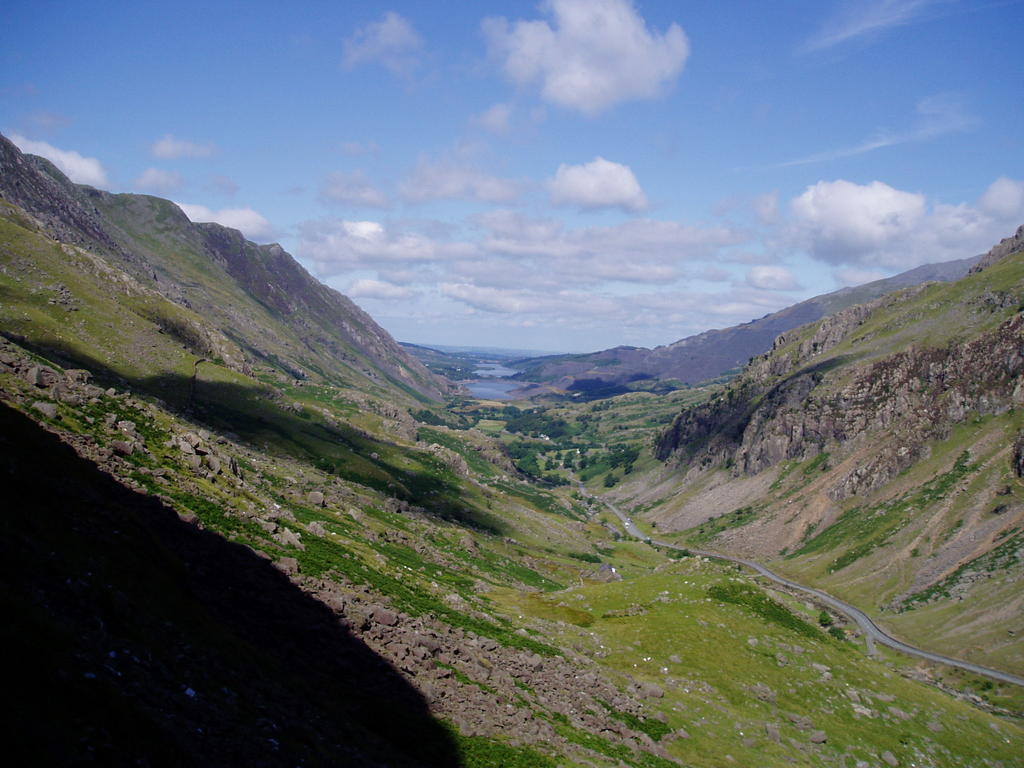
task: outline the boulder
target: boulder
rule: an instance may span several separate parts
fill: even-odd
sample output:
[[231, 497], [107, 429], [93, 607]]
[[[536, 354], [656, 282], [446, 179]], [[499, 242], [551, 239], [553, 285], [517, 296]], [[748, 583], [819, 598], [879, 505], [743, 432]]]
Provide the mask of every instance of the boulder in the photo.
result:
[[299, 572], [299, 563], [295, 558], [289, 557], [282, 557], [273, 564], [282, 572], [288, 575], [294, 574]]
[[311, 534], [320, 537], [326, 536], [326, 530], [320, 521], [313, 520], [306, 526], [306, 530]]
[[881, 758], [886, 764], [894, 768], [899, 765], [898, 761], [891, 751], [886, 751], [882, 753]]
[[325, 503], [325, 499], [324, 494], [320, 491], [310, 491], [307, 496], [308, 503], [317, 507], [323, 507]]
[[386, 626], [394, 626], [398, 624], [398, 617], [396, 613], [382, 606], [374, 606], [369, 613], [369, 618], [376, 623]]
[[809, 742], [816, 744], [821, 744], [827, 742], [827, 736], [825, 732], [821, 730], [816, 730], [811, 733], [809, 737]]
[[115, 440], [110, 443], [110, 447], [115, 454], [122, 456], [131, 456], [134, 452], [134, 445], [130, 442], [122, 440]]
[[52, 419], [56, 419], [58, 412], [57, 406], [55, 403], [43, 401], [37, 401], [32, 404], [32, 408], [47, 418]]

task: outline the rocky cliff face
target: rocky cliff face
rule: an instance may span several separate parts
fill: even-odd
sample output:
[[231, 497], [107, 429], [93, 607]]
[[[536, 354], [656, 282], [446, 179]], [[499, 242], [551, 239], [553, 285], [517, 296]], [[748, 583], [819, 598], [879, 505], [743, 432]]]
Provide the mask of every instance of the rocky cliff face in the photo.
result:
[[[917, 317], [920, 332], [915, 333], [913, 321], [901, 331], [908, 343], [898, 349], [881, 349], [889, 335], [880, 321], [864, 333], [864, 325], [913, 304], [929, 306], [921, 286], [844, 310], [811, 327], [779, 335], [771, 352], [753, 360], [742, 376], [722, 394], [708, 403], [682, 412], [658, 440], [655, 453], [660, 459], [701, 466], [729, 464], [736, 473], [755, 474], [789, 459], [805, 460], [825, 450], [836, 450], [858, 441], [877, 440], [878, 448], [871, 461], [855, 467], [829, 491], [836, 500], [882, 485], [926, 454], [929, 442], [942, 439], [971, 412], [981, 416], [1003, 412], [1024, 403], [1024, 318], [1013, 310], [1021, 300], [1017, 292], [986, 288], [978, 271], [977, 285], [966, 305], [977, 323], [991, 325], [990, 317], [1009, 316], [994, 327], [956, 336], [941, 344], [928, 344], [928, 328], [940, 318]], [[1006, 256], [1005, 241], [993, 252], [1020, 261], [1021, 255]]]

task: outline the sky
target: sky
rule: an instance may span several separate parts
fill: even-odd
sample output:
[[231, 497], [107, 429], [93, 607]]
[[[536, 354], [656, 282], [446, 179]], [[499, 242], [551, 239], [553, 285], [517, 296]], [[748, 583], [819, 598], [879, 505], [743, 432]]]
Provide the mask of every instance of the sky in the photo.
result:
[[980, 254], [1024, 223], [1024, 67], [1019, 56], [1024, 0], [783, 0], [779, 1], [579, 0], [444, 2], [196, 2], [7, 0], [0, 32], [0, 131], [25, 151], [51, 158], [74, 181], [118, 192], [155, 194], [176, 201], [193, 221], [219, 221], [258, 242], [279, 242], [319, 279], [352, 298], [400, 341], [577, 352], [623, 345], [652, 346], [754, 319], [803, 299], [933, 262]]

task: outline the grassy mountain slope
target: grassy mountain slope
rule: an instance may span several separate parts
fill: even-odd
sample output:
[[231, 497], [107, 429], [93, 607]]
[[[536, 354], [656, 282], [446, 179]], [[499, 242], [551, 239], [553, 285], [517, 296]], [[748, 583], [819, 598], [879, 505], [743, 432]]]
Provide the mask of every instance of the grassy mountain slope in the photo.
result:
[[[964, 690], [953, 697], [922, 681], [898, 659], [865, 659], [851, 627], [829, 636], [814, 626], [820, 610], [729, 568], [690, 558], [677, 561], [641, 542], [625, 540], [572, 486], [538, 481], [516, 469], [511, 453], [527, 443], [534, 463], [553, 461], [555, 419], [478, 404], [447, 413], [366, 351], [351, 361], [317, 347], [335, 299], [311, 291], [290, 260], [215, 227], [186, 226], [164, 200], [73, 189], [48, 208], [44, 196], [32, 214], [0, 201], [0, 450], [10, 503], [0, 511], [5, 642], [19, 663], [9, 683], [20, 710], [5, 722], [4, 740], [19, 762], [179, 764], [200, 760], [261, 765], [627, 766], [653, 768], [681, 765], [849, 766], [857, 761], [1006, 766], [1019, 764], [1021, 693], [956, 675], [944, 683]], [[593, 466], [619, 474], [634, 460], [638, 475], [655, 459], [630, 452], [632, 441], [705, 393], [684, 390], [660, 400], [649, 394], [629, 395], [615, 412], [589, 403], [578, 436], [593, 442]], [[104, 246], [83, 223], [91, 220], [111, 240]], [[45, 175], [20, 177], [49, 190]], [[283, 290], [260, 292], [263, 279]]]
[[[346, 384], [394, 400], [438, 400], [448, 385], [427, 371], [349, 299], [317, 282], [277, 245], [259, 245], [246, 241], [238, 232], [213, 224], [194, 225], [172, 202], [144, 195], [115, 195], [70, 182], [46, 160], [21, 154], [10, 142], [0, 136], [0, 195], [37, 221], [42, 233], [57, 237], [64, 246], [78, 245], [134, 279], [138, 285], [185, 309], [191, 309], [229, 343], [195, 343], [192, 350], [198, 357], [218, 358], [231, 369], [247, 374], [256, 369], [293, 378]], [[180, 326], [170, 321], [164, 332], [175, 332]]]
[[1018, 672], [1024, 670], [1024, 594], [1020, 586], [1024, 577], [1024, 489], [1013, 447], [1021, 430], [1024, 323], [1020, 310], [1024, 289], [1024, 242], [1019, 231], [1013, 251], [957, 282], [908, 289], [779, 336], [772, 352], [758, 359], [720, 395], [679, 415], [658, 441], [656, 453], [669, 463], [656, 477], [621, 492], [648, 508], [647, 518], [661, 532], [677, 532], [678, 540], [774, 560], [773, 567], [855, 602], [895, 631], [938, 650]]

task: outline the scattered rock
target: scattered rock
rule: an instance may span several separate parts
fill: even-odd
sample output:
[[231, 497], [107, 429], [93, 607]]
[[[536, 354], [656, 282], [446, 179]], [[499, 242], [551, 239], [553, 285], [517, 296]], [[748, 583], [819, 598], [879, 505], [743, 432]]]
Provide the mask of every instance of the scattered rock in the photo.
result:
[[116, 454], [122, 456], [131, 456], [134, 452], [134, 446], [131, 442], [120, 440], [115, 440], [110, 443], [111, 450]]
[[398, 624], [398, 617], [396, 613], [388, 609], [381, 606], [374, 606], [369, 613], [369, 618], [376, 623], [386, 626], [394, 626]]
[[821, 744], [827, 742], [827, 736], [825, 732], [821, 730], [816, 730], [810, 734], [809, 739], [810, 742], [816, 744]]
[[899, 765], [898, 761], [891, 751], [886, 751], [882, 753], [881, 758], [887, 765], [895, 767]]
[[51, 419], [55, 419], [58, 413], [58, 409], [55, 403], [43, 401], [36, 401], [32, 404], [32, 408], [47, 418]]
[[310, 491], [307, 496], [308, 503], [317, 507], [323, 507], [325, 503], [325, 499], [324, 494], [320, 491]]
[[273, 563], [281, 572], [289, 575], [299, 573], [299, 562], [294, 558], [290, 557], [283, 557]]
[[314, 520], [309, 523], [306, 527], [306, 530], [312, 535], [323, 537], [327, 532], [321, 522]]
[[764, 725], [766, 737], [774, 743], [780, 743], [781, 739], [779, 725], [776, 723], [769, 722]]

